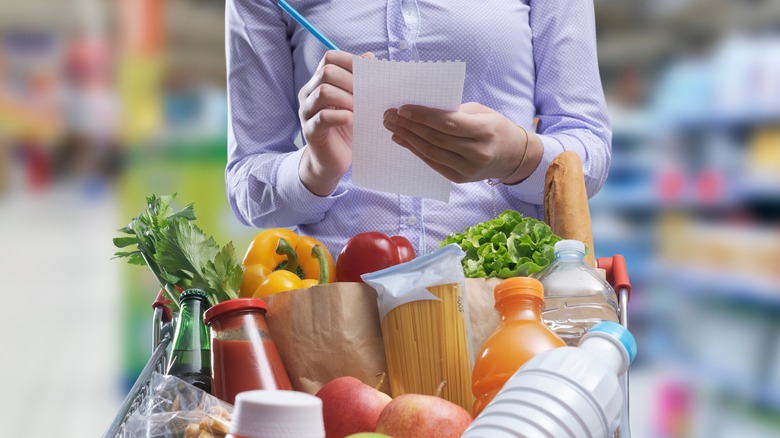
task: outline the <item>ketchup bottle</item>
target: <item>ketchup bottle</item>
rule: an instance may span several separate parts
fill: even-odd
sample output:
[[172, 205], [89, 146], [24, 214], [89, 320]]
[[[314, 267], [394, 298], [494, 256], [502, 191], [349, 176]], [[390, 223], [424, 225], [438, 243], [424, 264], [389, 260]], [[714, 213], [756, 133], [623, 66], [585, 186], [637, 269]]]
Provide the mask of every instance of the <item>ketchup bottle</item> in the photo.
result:
[[234, 405], [236, 395], [241, 392], [253, 390], [291, 390], [292, 386], [277, 349], [270, 335], [265, 318], [267, 306], [263, 300], [255, 298], [239, 298], [221, 302], [208, 310], [205, 315], [206, 324], [211, 328], [212, 356], [212, 395]]

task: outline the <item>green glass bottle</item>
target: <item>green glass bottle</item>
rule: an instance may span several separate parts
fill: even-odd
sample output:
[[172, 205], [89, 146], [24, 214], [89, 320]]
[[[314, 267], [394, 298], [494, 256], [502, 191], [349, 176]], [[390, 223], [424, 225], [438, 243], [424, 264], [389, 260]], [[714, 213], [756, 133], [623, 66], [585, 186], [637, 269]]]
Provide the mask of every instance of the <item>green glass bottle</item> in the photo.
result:
[[211, 393], [211, 376], [210, 335], [203, 318], [205, 310], [209, 307], [208, 297], [204, 291], [196, 289], [189, 289], [182, 292], [180, 299], [180, 309], [172, 345], [170, 364], [166, 373], [175, 376], [199, 388]]

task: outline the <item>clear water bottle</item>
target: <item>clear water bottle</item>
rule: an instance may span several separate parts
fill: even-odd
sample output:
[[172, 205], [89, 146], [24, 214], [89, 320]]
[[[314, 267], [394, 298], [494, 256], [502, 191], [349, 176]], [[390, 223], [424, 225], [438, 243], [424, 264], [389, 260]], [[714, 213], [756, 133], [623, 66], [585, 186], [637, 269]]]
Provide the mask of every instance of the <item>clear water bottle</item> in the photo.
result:
[[637, 350], [636, 342], [630, 332], [618, 323], [604, 322], [592, 327], [583, 337], [578, 347], [561, 347], [540, 353], [524, 364], [512, 377], [463, 434], [463, 438], [546, 437], [566, 438], [597, 437], [609, 438], [615, 432], [620, 424], [624, 398], [619, 380], [635, 357]]
[[543, 312], [543, 318], [546, 324], [570, 346], [576, 346], [584, 334], [594, 325], [603, 321], [619, 322], [617, 298], [614, 290], [598, 271], [585, 262], [585, 246], [582, 242], [574, 240], [561, 240], [555, 244], [554, 250], [556, 259], [545, 269], [534, 276], [543, 284], [545, 295], [545, 308]]

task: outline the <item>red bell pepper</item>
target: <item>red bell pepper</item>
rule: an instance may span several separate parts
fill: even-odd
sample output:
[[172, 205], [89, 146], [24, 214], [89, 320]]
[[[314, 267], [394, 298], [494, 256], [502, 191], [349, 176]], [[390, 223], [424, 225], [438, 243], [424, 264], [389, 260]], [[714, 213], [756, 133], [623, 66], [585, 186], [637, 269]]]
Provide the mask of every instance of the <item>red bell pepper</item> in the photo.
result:
[[380, 232], [364, 232], [351, 237], [342, 249], [336, 261], [336, 275], [338, 281], [357, 282], [362, 282], [361, 275], [367, 273], [376, 271], [414, 259], [416, 255], [412, 245], [404, 236], [394, 236], [390, 237]]

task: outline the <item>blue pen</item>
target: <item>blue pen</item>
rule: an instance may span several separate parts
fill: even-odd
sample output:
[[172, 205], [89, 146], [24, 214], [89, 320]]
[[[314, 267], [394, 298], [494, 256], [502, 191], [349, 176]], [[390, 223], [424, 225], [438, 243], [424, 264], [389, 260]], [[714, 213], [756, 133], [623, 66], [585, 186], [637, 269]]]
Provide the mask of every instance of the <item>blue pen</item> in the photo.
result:
[[334, 50], [339, 50], [337, 46], [332, 42], [318, 30], [297, 11], [284, 0], [278, 0], [277, 4], [295, 20], [305, 28], [329, 49]]

